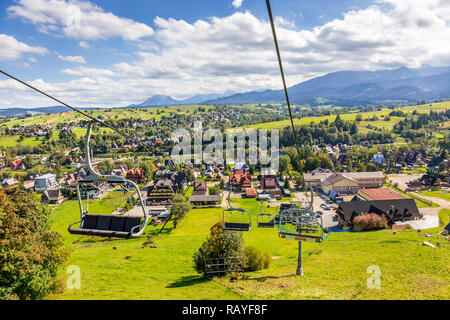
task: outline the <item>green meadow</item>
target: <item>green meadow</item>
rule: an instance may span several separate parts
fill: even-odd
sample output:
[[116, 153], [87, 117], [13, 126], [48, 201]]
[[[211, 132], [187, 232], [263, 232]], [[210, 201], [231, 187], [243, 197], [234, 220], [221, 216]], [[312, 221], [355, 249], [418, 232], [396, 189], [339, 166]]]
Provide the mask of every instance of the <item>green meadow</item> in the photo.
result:
[[[448, 244], [438, 233], [442, 228], [419, 231], [412, 230], [400, 231], [395, 234], [390, 230], [359, 233], [333, 233], [321, 244], [303, 243], [304, 277], [295, 276], [298, 242], [279, 238], [275, 229], [257, 229], [256, 216], [259, 212], [259, 203], [253, 199], [232, 199], [232, 204], [249, 209], [252, 215], [253, 226], [251, 231], [243, 234], [246, 245], [253, 245], [271, 254], [272, 262], [268, 269], [247, 274], [237, 282], [230, 282], [229, 278], [205, 279], [194, 270], [192, 256], [206, 238], [212, 225], [222, 219], [222, 208], [193, 209], [175, 230], [170, 222], [165, 230], [156, 239], [156, 248], [142, 247], [148, 235], [155, 235], [161, 227], [148, 226], [144, 237], [127, 240], [102, 239], [95, 237], [71, 235], [67, 232], [68, 224], [80, 220], [77, 201], [68, 201], [53, 210], [53, 229], [61, 233], [71, 250], [71, 256], [60, 273], [61, 280], [68, 279], [67, 267], [71, 265], [79, 266], [81, 271], [81, 290], [66, 289], [62, 294], [51, 296], [50, 299], [155, 299], [159, 300], [186, 299], [381, 299], [447, 299], [450, 288], [450, 252]], [[91, 204], [90, 209], [97, 213], [108, 214], [125, 201], [127, 195], [116, 192]], [[367, 289], [366, 282], [371, 275], [367, 271], [369, 266], [379, 266], [381, 273], [381, 289]], [[440, 210], [442, 224], [449, 220], [450, 210]], [[435, 244], [440, 243], [439, 249], [422, 246], [424, 240]], [[264, 210], [275, 214], [274, 207]], [[432, 237], [423, 237], [424, 232], [431, 233]]]

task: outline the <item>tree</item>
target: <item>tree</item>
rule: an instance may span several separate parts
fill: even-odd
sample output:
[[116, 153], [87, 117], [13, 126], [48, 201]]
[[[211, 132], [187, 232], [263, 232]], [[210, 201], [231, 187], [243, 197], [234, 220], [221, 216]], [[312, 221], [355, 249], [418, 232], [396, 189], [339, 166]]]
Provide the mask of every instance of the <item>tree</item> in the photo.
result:
[[244, 264], [245, 255], [244, 254], [244, 242], [241, 232], [228, 231], [224, 231], [220, 222], [217, 222], [211, 229], [210, 234], [207, 239], [193, 256], [194, 265], [197, 272], [206, 275], [205, 260], [215, 258], [219, 258], [224, 259], [224, 265], [239, 262], [239, 261]]
[[178, 194], [174, 196], [172, 203], [171, 214], [175, 230], [176, 228], [179, 223], [186, 215], [191, 209], [191, 205], [182, 194]]
[[212, 195], [217, 195], [219, 193], [219, 189], [218, 186], [212, 186], [208, 188], [209, 190], [209, 194]]
[[292, 170], [292, 168], [289, 156], [282, 156], [280, 157], [279, 158], [279, 168], [280, 176], [282, 176], [286, 173]]
[[49, 294], [58, 292], [62, 289], [61, 282], [56, 278], [59, 267], [64, 263], [68, 256], [68, 252], [60, 235], [50, 230], [50, 212], [46, 209], [29, 193], [19, 188], [7, 190], [0, 190], [0, 300], [18, 298], [23, 300], [28, 299], [42, 299]]
[[305, 182], [304, 178], [302, 174], [300, 174], [294, 177], [296, 178], [294, 179], [296, 187], [299, 188], [304, 188], [305, 186]]

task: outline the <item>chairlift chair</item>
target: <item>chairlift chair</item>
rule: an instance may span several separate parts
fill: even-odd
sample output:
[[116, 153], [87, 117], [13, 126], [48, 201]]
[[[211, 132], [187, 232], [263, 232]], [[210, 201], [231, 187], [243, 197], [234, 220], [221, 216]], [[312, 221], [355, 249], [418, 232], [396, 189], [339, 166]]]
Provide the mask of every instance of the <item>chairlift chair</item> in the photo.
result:
[[[223, 211], [223, 230], [236, 231], [250, 231], [252, 225], [251, 216], [250, 212], [244, 208], [234, 207], [231, 204], [230, 198], [232, 189], [231, 189], [228, 195], [228, 201], [229, 207]], [[236, 219], [236, 217], [240, 217], [239, 222], [231, 221]]]
[[309, 242], [322, 242], [324, 237], [323, 234], [323, 224], [322, 217], [314, 212], [309, 210], [302, 210], [302, 209], [293, 207], [280, 212], [278, 222], [278, 231], [279, 237], [291, 240], [297, 240]]
[[264, 212], [263, 209], [263, 201], [261, 201], [260, 208], [260, 214], [257, 215], [257, 224], [258, 228], [274, 228], [275, 224], [275, 218], [272, 214]]
[[[89, 145], [93, 122], [88, 122], [85, 151], [86, 155], [87, 170], [91, 174], [82, 180], [78, 181], [76, 188], [80, 212], [80, 220], [71, 224], [68, 229], [69, 233], [73, 234], [120, 238], [127, 238], [138, 237], [143, 233], [149, 219], [144, 201], [140, 190], [138, 186], [134, 181], [128, 180], [120, 176], [110, 175], [100, 175], [92, 168]], [[87, 197], [87, 203], [86, 210], [84, 210], [81, 197], [82, 193], [80, 187], [85, 184], [92, 184], [96, 182], [104, 182], [120, 186], [127, 191], [131, 188], [135, 189], [138, 195], [139, 202], [143, 213], [143, 218], [137, 217], [131, 217], [107, 215], [99, 215], [89, 214], [89, 209], [88, 205], [89, 197]], [[76, 229], [74, 225], [80, 225]]]

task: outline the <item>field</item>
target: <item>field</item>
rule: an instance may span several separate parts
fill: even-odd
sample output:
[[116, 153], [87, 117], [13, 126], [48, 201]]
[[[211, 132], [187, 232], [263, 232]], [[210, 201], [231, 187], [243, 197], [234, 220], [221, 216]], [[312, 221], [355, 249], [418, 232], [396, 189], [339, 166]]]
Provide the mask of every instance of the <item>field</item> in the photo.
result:
[[[341, 114], [341, 120], [355, 120], [358, 114], [362, 116], [363, 120], [358, 123], [358, 128], [360, 132], [365, 133], [374, 130], [366, 128], [369, 124], [374, 127], [388, 130], [392, 130], [395, 124], [399, 122], [403, 118], [391, 116], [389, 121], [384, 121], [383, 118], [387, 116], [392, 110], [388, 109], [384, 109], [380, 111], [366, 112], [359, 113], [355, 112]], [[444, 102], [440, 103], [435, 103], [430, 105], [414, 106], [406, 107], [399, 109], [406, 113], [411, 113], [415, 111], [418, 113], [426, 113], [431, 110], [436, 111], [443, 111], [450, 108], [450, 102]], [[275, 122], [256, 124], [243, 127], [246, 128], [252, 128], [257, 129], [261, 128], [268, 129], [281, 129], [290, 125], [290, 120], [284, 120]], [[318, 123], [327, 119], [333, 122], [337, 115], [329, 115], [331, 116], [313, 117], [306, 117], [299, 119], [294, 119], [294, 125], [309, 125], [311, 122]], [[375, 116], [375, 115], [381, 119], [374, 121], [368, 121], [368, 118]], [[445, 129], [449, 124], [444, 124]], [[436, 132], [441, 137], [442, 133]]]
[[[221, 220], [221, 209], [193, 209], [174, 231], [171, 225], [156, 240], [157, 248], [141, 248], [147, 237], [128, 240], [108, 240], [71, 235], [67, 231], [68, 224], [80, 220], [76, 201], [68, 201], [53, 210], [54, 229], [61, 233], [72, 250], [72, 254], [66, 266], [75, 265], [81, 267], [81, 290], [66, 290], [63, 294], [49, 297], [53, 299], [246, 299], [447, 299], [450, 288], [450, 248], [437, 234], [440, 229], [426, 230], [436, 236], [425, 238], [416, 231], [402, 231], [394, 234], [389, 230], [361, 233], [333, 233], [321, 244], [303, 244], [304, 277], [296, 277], [297, 242], [278, 238], [276, 229], [259, 229], [254, 225], [251, 231], [244, 234], [246, 244], [253, 245], [271, 254], [273, 259], [269, 269], [246, 274], [246, 279], [233, 283], [226, 278], [211, 280], [202, 278], [193, 268], [192, 255], [206, 238], [212, 225]], [[127, 197], [121, 193], [115, 193], [89, 206], [98, 213], [101, 208], [103, 213], [111, 212], [115, 206], [120, 205]], [[366, 281], [370, 276], [366, 269], [373, 265], [379, 266], [381, 273], [381, 290], [366, 288]], [[233, 203], [249, 209], [256, 225], [256, 215], [259, 211], [258, 202], [250, 199], [233, 199]], [[441, 242], [441, 247], [433, 249], [421, 245], [424, 240], [433, 243]], [[448, 221], [450, 210], [441, 210], [442, 222]], [[154, 234], [160, 227], [148, 226], [146, 234]], [[63, 269], [59, 277], [69, 277]]]
[[[96, 109], [85, 111], [92, 116], [103, 118], [103, 120], [112, 119], [133, 118], [135, 119], [146, 120], [154, 118], [159, 120], [164, 115], [168, 115], [171, 113], [177, 113], [186, 114], [194, 112], [199, 106], [194, 105], [192, 106], [174, 106], [166, 107], [144, 108], [112, 109]], [[22, 119], [13, 119], [2, 124], [4, 126], [11, 128], [17, 125], [23, 126], [40, 124], [45, 125], [55, 125], [59, 123], [69, 123], [74, 121], [87, 120], [84, 116], [72, 111], [67, 111], [69, 112], [33, 116]], [[205, 106], [206, 113], [211, 107]]]

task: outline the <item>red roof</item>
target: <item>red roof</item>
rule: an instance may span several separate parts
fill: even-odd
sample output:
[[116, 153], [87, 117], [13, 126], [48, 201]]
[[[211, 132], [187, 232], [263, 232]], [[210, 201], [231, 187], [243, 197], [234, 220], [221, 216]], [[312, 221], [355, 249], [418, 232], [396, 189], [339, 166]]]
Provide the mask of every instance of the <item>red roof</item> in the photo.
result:
[[383, 187], [379, 188], [365, 189], [360, 189], [359, 192], [360, 193], [371, 200], [384, 200], [403, 199], [407, 199], [409, 198], [405, 196], [400, 193], [393, 190], [389, 188]]
[[236, 182], [242, 185], [245, 184], [251, 184], [252, 176], [249, 174], [234, 174], [229, 176], [229, 180], [230, 182], [234, 179], [236, 179]]

